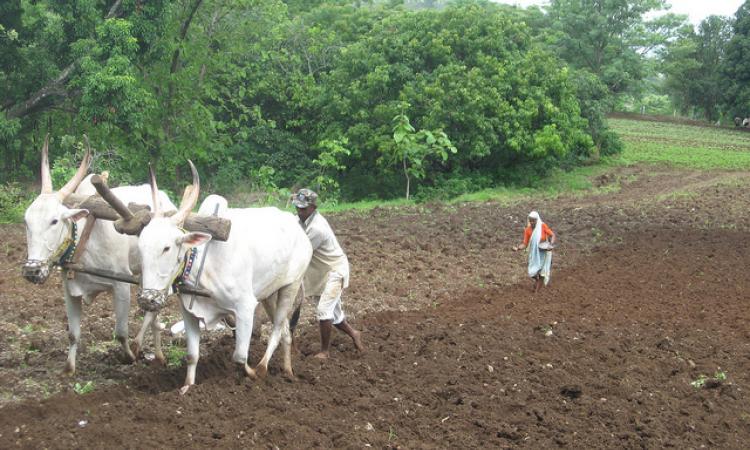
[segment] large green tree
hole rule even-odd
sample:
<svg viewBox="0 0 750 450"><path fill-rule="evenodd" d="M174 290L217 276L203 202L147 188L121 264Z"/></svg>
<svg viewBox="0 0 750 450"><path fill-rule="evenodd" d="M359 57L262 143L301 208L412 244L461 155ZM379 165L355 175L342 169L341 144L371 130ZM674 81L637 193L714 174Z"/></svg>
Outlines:
<svg viewBox="0 0 750 450"><path fill-rule="evenodd" d="M695 32L692 27L688 27L681 38L666 47L662 55L663 62L661 69L665 76L665 89L670 96L674 105L684 114L699 115L711 121L719 120L721 113L720 108L725 88L723 78L719 69L724 63L725 48L731 36L731 19L717 16L710 16L701 23Z"/></svg>
<svg viewBox="0 0 750 450"><path fill-rule="evenodd" d="M618 94L636 88L638 83L647 73L644 63L644 56L673 39L676 32L684 21L686 17L670 14L661 14L650 20L645 17L665 10L668 3L664 0L551 0L547 10L549 15L550 27L556 34L555 45L564 59L576 68L585 69L597 76L607 87L612 94Z"/></svg>
<svg viewBox="0 0 750 450"><path fill-rule="evenodd" d="M725 80L723 87L725 94L725 102L727 110L730 114L742 117L750 117L750 0L747 0L736 12L733 29L734 33L727 46L725 62L723 69Z"/></svg>

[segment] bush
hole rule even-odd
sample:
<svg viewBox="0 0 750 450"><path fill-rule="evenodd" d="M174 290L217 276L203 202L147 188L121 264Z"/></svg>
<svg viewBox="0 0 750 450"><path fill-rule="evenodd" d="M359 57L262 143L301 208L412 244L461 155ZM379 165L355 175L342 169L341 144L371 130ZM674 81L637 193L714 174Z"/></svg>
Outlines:
<svg viewBox="0 0 750 450"><path fill-rule="evenodd" d="M618 134L611 130L609 128L601 134L600 147L600 156L608 156L617 154L622 152L624 148L624 144Z"/></svg>
<svg viewBox="0 0 750 450"><path fill-rule="evenodd" d="M487 175L477 174L466 175L462 174L446 174L443 176L439 176L432 186L419 186L417 191L414 195L414 199L419 202L435 200L448 200L467 193L475 192L492 187L494 183L491 177Z"/></svg>
<svg viewBox="0 0 750 450"><path fill-rule="evenodd" d="M25 192L18 183L13 182L0 185L0 223L18 223L23 221L25 211L29 205L33 201L33 197Z"/></svg>

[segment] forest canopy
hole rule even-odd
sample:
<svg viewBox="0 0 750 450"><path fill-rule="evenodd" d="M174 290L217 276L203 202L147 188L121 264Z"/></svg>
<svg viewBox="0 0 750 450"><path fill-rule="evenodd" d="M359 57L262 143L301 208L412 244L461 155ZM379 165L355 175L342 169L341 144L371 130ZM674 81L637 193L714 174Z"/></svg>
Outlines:
<svg viewBox="0 0 750 450"><path fill-rule="evenodd" d="M188 158L198 166L206 191L227 195L237 192L287 190L307 184L331 199L391 198L410 193L423 198L452 195L502 183L525 183L559 167L565 168L620 151L621 143L606 127L606 114L617 106L652 95L664 95L682 113L702 114L710 120L748 110L747 58L743 54L748 36L748 2L739 11L736 19L715 17L694 31L681 16L649 14L667 8L661 0L553 0L546 9L522 9L485 1L75 0L7 0L0 4L0 148L3 164L0 183L37 181L41 143L49 132L54 182L59 183L74 171L87 134L96 152L94 171L109 170L114 184L143 183L149 162L155 165L162 185L175 191L184 180ZM709 89L726 82L730 89ZM713 65L710 76L700 69Z"/></svg>

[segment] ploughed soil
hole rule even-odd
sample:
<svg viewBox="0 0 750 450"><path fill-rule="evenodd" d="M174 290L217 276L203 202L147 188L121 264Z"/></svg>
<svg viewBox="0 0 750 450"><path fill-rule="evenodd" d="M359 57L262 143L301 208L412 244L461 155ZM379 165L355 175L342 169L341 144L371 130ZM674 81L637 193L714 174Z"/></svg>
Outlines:
<svg viewBox="0 0 750 450"><path fill-rule="evenodd" d="M60 374L68 347L59 275L42 286L32 286L19 277L26 246L22 226L3 226L5 258L0 263L0 427L2 447L54 448L87 447L360 447L656 448L746 448L750 438L750 336L748 224L750 213L747 173L712 173L635 167L616 169L593 180L598 188L584 195L524 200L511 204L426 205L328 216L352 263L352 283L345 295L345 308L353 325L362 331L367 351L360 356L343 334L336 335L330 361L313 359L319 341L308 304L297 338L301 351L294 356L295 382L280 376L278 352L267 380L253 381L238 377L230 361L234 339L229 331L204 333L196 385L183 397L177 391L185 375L180 363L181 337L166 337L171 363L167 368L141 361L132 365L119 362L119 349L112 342L113 321L109 297L103 296L84 309L83 348L79 353L77 374L69 379ZM534 295L525 274L525 254L509 251L520 239L527 211L537 209L559 237L551 285ZM257 362L264 348L262 339L251 344L251 362ZM173 304L163 319L170 324L179 317ZM131 332L140 325L133 305Z"/></svg>

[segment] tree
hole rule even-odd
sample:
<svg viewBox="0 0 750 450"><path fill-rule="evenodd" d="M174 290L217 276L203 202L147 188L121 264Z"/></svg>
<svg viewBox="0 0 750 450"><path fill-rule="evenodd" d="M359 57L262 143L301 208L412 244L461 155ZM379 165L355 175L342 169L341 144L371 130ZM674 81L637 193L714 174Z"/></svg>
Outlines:
<svg viewBox="0 0 750 450"><path fill-rule="evenodd" d="M327 194L329 200L337 200L339 193L339 185L337 178L339 172L346 169L346 165L341 160L351 155L351 151L346 148L348 141L345 137L339 140L335 139L326 139L321 141L318 146L322 149L317 158L312 161L315 166L318 170L318 173L314 180L319 193Z"/></svg>
<svg viewBox="0 0 750 450"><path fill-rule="evenodd" d="M393 139L394 145L385 147L380 150L384 153L385 160L394 163L401 165L406 182L405 199L410 199L410 186L411 178L422 179L426 176L428 163L434 158L442 162L447 162L449 152L454 154L458 152L446 134L441 130L430 131L426 130L417 131L410 123L409 119L403 112L393 118Z"/></svg>
<svg viewBox="0 0 750 450"><path fill-rule="evenodd" d="M722 86L725 94L724 101L727 110L731 115L743 117L750 115L750 0L746 0L736 13L733 29L734 34L727 45L725 63L723 67L724 82Z"/></svg>
<svg viewBox="0 0 750 450"><path fill-rule="evenodd" d="M612 94L618 94L634 87L645 75L643 57L655 49L672 39L676 30L685 21L686 17L668 14L649 20L643 18L648 14L652 14L663 10L667 7L666 0L551 0L548 10L552 26L557 32L557 41L554 45L558 47L563 58L576 68L584 68L599 77Z"/></svg>
<svg viewBox="0 0 750 450"><path fill-rule="evenodd" d="M731 21L727 18L716 16L710 16L699 25L696 33L691 26L684 30L682 37L666 47L662 54L662 70L665 75L665 90L670 96L674 105L685 115L694 110L711 122L720 118L720 107L725 87L719 68L724 64L725 48L731 36Z"/></svg>

